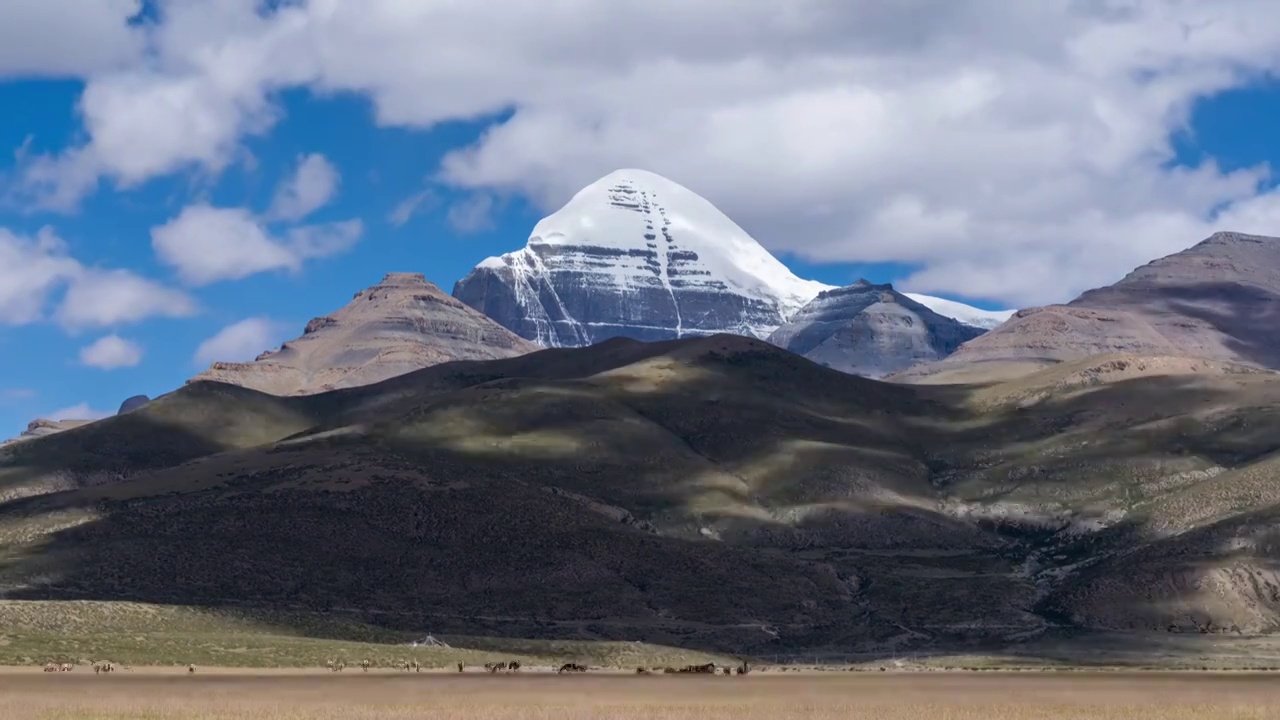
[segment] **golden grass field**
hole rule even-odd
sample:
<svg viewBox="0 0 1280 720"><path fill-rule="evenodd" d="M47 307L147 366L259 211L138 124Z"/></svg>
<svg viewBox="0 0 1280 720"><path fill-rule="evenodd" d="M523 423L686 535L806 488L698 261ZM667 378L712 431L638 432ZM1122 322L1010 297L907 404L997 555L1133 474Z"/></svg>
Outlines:
<svg viewBox="0 0 1280 720"><path fill-rule="evenodd" d="M875 718L885 720L1202 720L1280 718L1280 675L1221 673L755 673L746 677L641 676L598 673L568 677L545 673L510 675L384 672L325 674L315 671L271 671L199 670L193 676L180 669L141 669L97 677L82 667L69 675L22 668L0 672L0 715L7 719L88 720L92 719L207 720L250 718L265 720L394 720L413 718L453 720L585 720L590 717L635 720L746 720Z"/></svg>

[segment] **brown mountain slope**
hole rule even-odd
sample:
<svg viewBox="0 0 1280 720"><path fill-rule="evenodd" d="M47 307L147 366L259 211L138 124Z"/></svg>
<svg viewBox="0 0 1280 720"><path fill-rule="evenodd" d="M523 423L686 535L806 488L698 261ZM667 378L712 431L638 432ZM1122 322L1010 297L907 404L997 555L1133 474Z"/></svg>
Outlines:
<svg viewBox="0 0 1280 720"><path fill-rule="evenodd" d="M1269 368L1280 368L1280 336L1274 330L1280 323L1280 238L1220 232L1188 249L1137 268L1115 284L1085 292L1067 304L1022 310L1000 327L962 345L954 354L940 361L909 369L892 379L913 382L958 382L983 381L1032 371L1040 367L1100 353L1191 356L1246 363Z"/></svg>
<svg viewBox="0 0 1280 720"><path fill-rule="evenodd" d="M1271 631L1280 615L1269 594L1278 550L1257 534L1277 498L1218 480L1234 473L1260 486L1280 442L1280 379L1274 373L1137 358L1088 359L997 387L901 386L844 375L757 340L724 335L652 344L621 340L578 350L550 350L499 361L443 364L377 384L306 397L280 398L215 383L196 382L135 412L0 450L0 478L12 498L0 505L0 591L9 599L88 599L355 614L371 623L418 632L634 640L760 655L827 651L883 653L941 651L974 642L1010 643L1045 633L1121 628L1163 633L1170 627ZM62 468L62 485L41 484L34 469ZM243 406L243 423L226 416Z"/></svg>
<svg viewBox="0 0 1280 720"><path fill-rule="evenodd" d="M456 360L489 360L521 354L539 349L443 292L419 274L388 273L379 284L357 293L351 302L332 314L309 321L302 336L284 343L280 349L264 353L250 363L217 362L191 380L211 380L239 385L278 395L298 395L369 384L429 366Z"/></svg>

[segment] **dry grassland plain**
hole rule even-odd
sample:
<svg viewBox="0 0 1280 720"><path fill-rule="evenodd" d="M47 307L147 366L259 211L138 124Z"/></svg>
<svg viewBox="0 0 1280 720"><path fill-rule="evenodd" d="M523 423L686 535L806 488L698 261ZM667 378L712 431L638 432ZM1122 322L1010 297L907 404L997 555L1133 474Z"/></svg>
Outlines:
<svg viewBox="0 0 1280 720"><path fill-rule="evenodd" d="M145 718L149 720L215 720L250 718L265 720L394 720L423 717L450 720L584 720L592 718L639 720L774 720L802 717L811 720L874 718L882 720L1198 720L1280 718L1280 676L1221 673L756 673L747 677L633 676L600 673L568 677L545 673L498 676L448 673L396 674L388 672L321 674L315 671L202 671L190 676L181 669L137 670L99 677L84 673L58 674L16 669L0 672L0 716L13 719L70 720Z"/></svg>

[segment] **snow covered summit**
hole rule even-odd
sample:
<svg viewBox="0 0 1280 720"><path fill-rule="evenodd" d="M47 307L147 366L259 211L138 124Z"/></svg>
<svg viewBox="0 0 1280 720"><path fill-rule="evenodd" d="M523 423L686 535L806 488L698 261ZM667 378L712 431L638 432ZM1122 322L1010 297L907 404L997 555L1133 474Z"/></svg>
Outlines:
<svg viewBox="0 0 1280 720"><path fill-rule="evenodd" d="M765 338L828 285L799 278L706 199L676 183L646 170L618 169L581 190L561 209L537 223L524 249L486 259L456 284L452 295L523 337L548 347L573 347L593 344L616 335L654 341L727 332Z"/></svg>
<svg viewBox="0 0 1280 720"><path fill-rule="evenodd" d="M914 293L901 293L905 296L941 315L955 320L963 324L987 330L994 329L1010 318L1017 311L1012 309L1002 310L985 310L952 300Z"/></svg>

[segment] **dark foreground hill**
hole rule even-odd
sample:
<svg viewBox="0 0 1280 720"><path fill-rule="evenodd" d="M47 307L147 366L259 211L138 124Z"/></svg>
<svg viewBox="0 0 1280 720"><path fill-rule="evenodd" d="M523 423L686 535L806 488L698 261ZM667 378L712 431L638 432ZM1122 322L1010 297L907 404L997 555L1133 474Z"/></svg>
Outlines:
<svg viewBox="0 0 1280 720"><path fill-rule="evenodd" d="M0 449L0 593L9 600L101 600L355 615L383 627L439 633L626 640L759 655L828 650L898 653L1102 630L1261 634L1280 628L1280 484L1274 481L1280 437L1280 376L1228 363L1111 355L1065 364L1003 384L980 387L897 386L835 372L761 341L721 336L648 344L625 340L491 361L446 363L370 386L300 397L276 397L220 383L196 382L127 414Z"/></svg>

